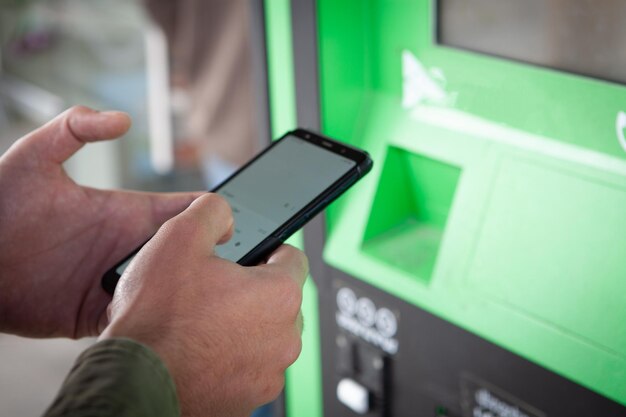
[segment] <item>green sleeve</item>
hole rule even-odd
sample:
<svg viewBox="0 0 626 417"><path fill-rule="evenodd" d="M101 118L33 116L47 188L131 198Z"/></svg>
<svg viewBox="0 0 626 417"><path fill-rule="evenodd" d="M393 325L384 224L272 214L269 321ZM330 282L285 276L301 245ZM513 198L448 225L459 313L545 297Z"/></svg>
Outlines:
<svg viewBox="0 0 626 417"><path fill-rule="evenodd" d="M56 399L45 413L44 417L78 416L101 417L109 416L122 417L178 417L180 413L174 384L164 364L154 352L145 346L128 339L110 339L99 342L81 354L64 382Z"/></svg>

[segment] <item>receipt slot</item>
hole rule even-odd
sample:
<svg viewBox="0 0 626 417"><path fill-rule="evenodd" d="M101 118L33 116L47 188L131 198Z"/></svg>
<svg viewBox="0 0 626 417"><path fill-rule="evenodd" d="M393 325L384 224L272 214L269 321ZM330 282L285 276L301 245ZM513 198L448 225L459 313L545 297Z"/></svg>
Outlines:
<svg viewBox="0 0 626 417"><path fill-rule="evenodd" d="M370 175L305 229L304 246L310 258L312 277L305 289L303 356L288 370L285 397L285 414L300 417L409 416L509 416L548 417L626 416L626 333L624 329L626 282L626 153L625 149L626 55L615 53L626 40L626 3L613 1L388 0L274 0L265 2L271 117L275 136L299 124L368 150L376 164Z"/></svg>
<svg viewBox="0 0 626 417"><path fill-rule="evenodd" d="M386 308L378 309L372 300L366 297L358 298L353 290L347 287L342 287L337 292L336 297L337 309L335 313L335 319L338 326L344 330L336 333L334 358L335 366L334 372L337 398L340 403L358 414L372 416L384 416L389 415L386 401L389 388L389 379L391 370L389 364L389 351L394 352L397 348L392 338L397 330L395 315Z"/></svg>
<svg viewBox="0 0 626 417"><path fill-rule="evenodd" d="M357 382L349 378L345 378L340 381L337 386L337 397L340 402L358 414L366 414L370 409L370 394L368 390Z"/></svg>

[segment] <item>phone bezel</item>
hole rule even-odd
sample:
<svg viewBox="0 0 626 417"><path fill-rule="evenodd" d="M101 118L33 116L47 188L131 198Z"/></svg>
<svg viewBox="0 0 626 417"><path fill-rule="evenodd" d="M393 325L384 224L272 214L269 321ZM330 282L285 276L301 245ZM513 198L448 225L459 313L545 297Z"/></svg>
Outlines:
<svg viewBox="0 0 626 417"><path fill-rule="evenodd" d="M233 178L237 176L284 139L290 136L295 136L328 151L355 161L356 165L330 185L321 193L284 223L237 262L241 265L246 266L256 265L287 239L339 196L360 178L369 172L372 166L372 161L368 153L314 132L300 128L286 133L280 138L272 142L269 146L214 188L210 192L217 192Z"/></svg>
<svg viewBox="0 0 626 417"><path fill-rule="evenodd" d="M284 134L281 138L276 140L227 178L209 192L217 192L230 181L244 171L257 160L270 151L281 141L290 136L295 136L310 143L341 156L355 161L356 165L330 185L310 202L292 216L237 262L243 266L249 266L256 265L262 261L288 238L337 198L352 185L371 170L373 163L368 153L314 132L299 128ZM143 243L104 274L102 281L102 287L108 292L112 294L120 276L117 272L117 268L138 252L143 247Z"/></svg>

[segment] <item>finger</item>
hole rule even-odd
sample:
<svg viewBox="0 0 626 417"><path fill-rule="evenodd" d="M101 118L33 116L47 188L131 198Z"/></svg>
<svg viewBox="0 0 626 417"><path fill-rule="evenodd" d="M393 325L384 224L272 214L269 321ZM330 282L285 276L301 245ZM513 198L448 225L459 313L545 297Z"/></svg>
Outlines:
<svg viewBox="0 0 626 417"><path fill-rule="evenodd" d="M136 219L149 219L153 230L157 230L164 222L172 218L182 212L189 207L192 202L206 193L206 191L192 192L162 193L154 193L123 191L112 191L112 193L117 193L122 200L120 206L125 207L128 212L128 217Z"/></svg>
<svg viewBox="0 0 626 417"><path fill-rule="evenodd" d="M308 259L303 252L288 244L284 244L279 247L269 258L267 262L267 266L278 266L287 269L289 275L293 278L303 287L307 277L309 269L308 263Z"/></svg>
<svg viewBox="0 0 626 417"><path fill-rule="evenodd" d="M131 122L130 118L126 113L115 111L100 112L84 107L77 106L68 110L57 117L25 138L24 145L41 157L55 163L61 163L67 160L85 144L90 142L116 138L122 135L130 128Z"/></svg>
<svg viewBox="0 0 626 417"><path fill-rule="evenodd" d="M221 244L228 242L233 237L234 231L234 220L231 224L229 229L225 235L216 243Z"/></svg>
<svg viewBox="0 0 626 417"><path fill-rule="evenodd" d="M296 325L297 331L299 332L299 336L303 334L304 327L303 316L302 310L300 310L297 317L296 321Z"/></svg>
<svg viewBox="0 0 626 417"><path fill-rule="evenodd" d="M201 241L202 247L214 248L217 244L227 242L232 236L234 222L231 209L227 201L222 197L213 193L206 193L201 196L192 202L190 206L175 219L175 225L181 223L185 223L184 231L188 227L196 231L200 231Z"/></svg>
<svg viewBox="0 0 626 417"><path fill-rule="evenodd" d="M103 190L87 187L83 187L90 199L99 207L98 211L104 213L109 229L117 231L122 234L114 240L120 241L122 246L126 251L140 243L144 242L151 236L168 220L182 212L197 198L207 192L165 193L152 193L129 191L119 191Z"/></svg>

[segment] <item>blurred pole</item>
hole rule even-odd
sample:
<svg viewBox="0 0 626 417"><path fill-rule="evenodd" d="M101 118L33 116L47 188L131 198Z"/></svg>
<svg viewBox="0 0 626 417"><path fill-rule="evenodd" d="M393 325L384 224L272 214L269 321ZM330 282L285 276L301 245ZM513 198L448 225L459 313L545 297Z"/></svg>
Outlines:
<svg viewBox="0 0 626 417"><path fill-rule="evenodd" d="M2 46L0 43L0 128L8 125L8 116L5 109L3 94L3 71L2 50ZM0 41L2 41L2 37L0 37Z"/></svg>
<svg viewBox="0 0 626 417"><path fill-rule="evenodd" d="M169 73L167 40L162 30L153 23L148 23L145 36L146 48L147 93L148 123L150 150L150 158L153 169L159 174L166 174L172 171L174 164L174 151L169 80Z"/></svg>

